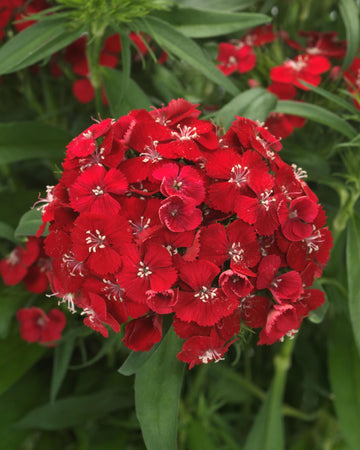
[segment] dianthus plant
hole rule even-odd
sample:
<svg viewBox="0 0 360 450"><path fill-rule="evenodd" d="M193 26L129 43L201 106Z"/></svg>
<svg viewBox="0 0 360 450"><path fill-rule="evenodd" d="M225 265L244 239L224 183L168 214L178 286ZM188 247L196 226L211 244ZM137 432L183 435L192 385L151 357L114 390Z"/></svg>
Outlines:
<svg viewBox="0 0 360 450"><path fill-rule="evenodd" d="M117 120L106 119L94 124L69 143L60 182L48 190L48 200L42 208L43 228L49 222L49 233L45 240L45 251L52 261L49 279L52 292L73 311L79 311L87 325L107 337L109 327L119 333L121 323L125 325L124 345L136 351L147 351L161 339L164 315L171 317L175 333L185 342L177 357L192 366L222 359L231 344L238 338L240 327L260 329L258 344L271 344L297 331L304 317L324 302L323 291L311 288L315 277L321 276L332 242L324 211L315 195L304 180L306 172L283 162L279 155L282 145L268 130L252 120L237 117L226 134L209 121L199 119L200 110L182 98L158 109L133 111Z"/></svg>

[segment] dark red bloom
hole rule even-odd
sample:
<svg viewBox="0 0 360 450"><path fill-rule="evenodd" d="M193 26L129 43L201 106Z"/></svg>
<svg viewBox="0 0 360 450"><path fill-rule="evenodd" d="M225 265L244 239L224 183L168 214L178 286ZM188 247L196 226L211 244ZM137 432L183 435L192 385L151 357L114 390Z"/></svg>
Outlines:
<svg viewBox="0 0 360 450"><path fill-rule="evenodd" d="M234 341L232 341L226 344L217 336L193 336L186 340L181 351L177 355L179 360L189 363L189 369L191 369L197 364L206 364L212 361L217 362L224 359L223 356L227 351L229 347Z"/></svg>
<svg viewBox="0 0 360 450"><path fill-rule="evenodd" d="M61 338L61 334L66 324L66 319L64 314L56 308L52 309L47 315L42 309L35 307L23 308L18 311L16 316L20 324L20 333L23 340L30 342L38 342L45 345L54 345Z"/></svg>
<svg viewBox="0 0 360 450"><path fill-rule="evenodd" d="M148 351L152 348L154 344L160 341L162 337L162 317L156 314L148 314L143 317L128 322L125 327L125 335L123 339L124 345L130 349L136 351Z"/></svg>

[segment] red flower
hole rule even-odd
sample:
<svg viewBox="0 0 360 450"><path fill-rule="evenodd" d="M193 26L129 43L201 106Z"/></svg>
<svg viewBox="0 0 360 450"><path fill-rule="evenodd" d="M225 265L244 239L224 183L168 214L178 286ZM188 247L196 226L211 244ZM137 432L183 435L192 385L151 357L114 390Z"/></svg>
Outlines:
<svg viewBox="0 0 360 450"><path fill-rule="evenodd" d="M238 305L237 299L233 298L227 298L219 287L212 287L213 280L219 274L219 268L214 264L205 260L199 260L188 263L183 263L180 268L180 278L189 287L185 290L179 291L179 299L174 308L176 316L182 320L188 322L193 321L202 326L209 326L213 325L223 317L230 315Z"/></svg>
<svg viewBox="0 0 360 450"><path fill-rule="evenodd" d="M318 206L308 196L302 196L290 201L288 209L285 201L280 202L278 209L278 215L281 226L281 230L285 237L291 241L299 241L311 235L313 228L311 224L315 219L318 213Z"/></svg>
<svg viewBox="0 0 360 450"><path fill-rule="evenodd" d="M42 309L35 307L23 308L17 311L17 318L20 323L20 333L23 340L30 342L38 342L45 345L54 345L61 337L61 333L65 326L66 322L65 316L59 309L52 309L47 315Z"/></svg>
<svg viewBox="0 0 360 450"><path fill-rule="evenodd" d="M257 289L263 289L268 288L271 292L276 300L280 302L285 299L290 300L294 300L298 299L303 291L302 282L299 272L291 271L277 276L281 261L279 257L275 255L270 255L263 258L260 263L258 268Z"/></svg>
<svg viewBox="0 0 360 450"><path fill-rule="evenodd" d="M29 267L35 262L39 255L40 249L40 239L33 237L29 237L25 245L25 249L20 246L16 246L14 250L4 259L0 260L0 273L4 283L7 285L15 285L25 278L28 272Z"/></svg>
<svg viewBox="0 0 360 450"><path fill-rule="evenodd" d="M291 84L303 90L308 90L310 89L301 83L302 80L317 87L320 84L321 80L320 74L329 70L331 66L329 60L323 56L303 55L299 55L293 60L287 60L280 66L272 68L270 72L271 81Z"/></svg>
<svg viewBox="0 0 360 450"><path fill-rule="evenodd" d="M184 198L177 195L172 195L162 202L159 212L160 221L171 231L176 232L183 232L193 230L200 225L202 218L202 213L189 198Z"/></svg>
<svg viewBox="0 0 360 450"><path fill-rule="evenodd" d="M125 176L118 169L111 169L108 171L102 166L96 165L90 167L79 176L69 189L70 203L74 210L81 212L89 212L101 214L117 214L121 208L120 204L114 197L125 193L128 186Z"/></svg>
<svg viewBox="0 0 360 450"><path fill-rule="evenodd" d="M162 317L156 314L149 314L145 316L128 322L125 327L125 334L123 341L125 346L134 351L148 351L152 348L154 344L160 341L162 337Z"/></svg>
<svg viewBox="0 0 360 450"><path fill-rule="evenodd" d="M177 279L177 273L172 264L172 259L168 251L163 247L157 244L150 242L144 245L139 249L134 245L128 245L123 247L123 268L118 274L118 278L120 282L124 287L127 294L133 301L140 303L146 303L146 292L150 290L158 292L162 292L171 288Z"/></svg>
<svg viewBox="0 0 360 450"><path fill-rule="evenodd" d="M232 341L226 344L217 336L193 336L186 340L181 351L177 355L178 359L187 363L189 363L189 369L191 369L198 364L206 364L212 361L217 362L224 359L223 356L227 351L229 347L234 341Z"/></svg>
<svg viewBox="0 0 360 450"><path fill-rule="evenodd" d="M285 304L283 305L274 305L268 313L265 326L260 332L258 345L263 345L265 344L270 345L281 339L286 335L292 336L298 329L301 321L298 317L295 306Z"/></svg>
<svg viewBox="0 0 360 450"><path fill-rule="evenodd" d="M250 71L255 67L256 63L256 56L253 52L252 47L241 42L239 42L236 46L230 43L219 43L218 55L217 59L221 64L218 65L218 68L227 76L231 74L236 71L240 73L244 73Z"/></svg>
<svg viewBox="0 0 360 450"><path fill-rule="evenodd" d="M73 245L73 252L77 261L84 261L89 268L97 274L102 275L109 273L115 273L119 268L121 264L121 258L122 246L130 241L130 234L126 220L122 216L114 215L109 216L97 214L84 213L76 220L71 234Z"/></svg>

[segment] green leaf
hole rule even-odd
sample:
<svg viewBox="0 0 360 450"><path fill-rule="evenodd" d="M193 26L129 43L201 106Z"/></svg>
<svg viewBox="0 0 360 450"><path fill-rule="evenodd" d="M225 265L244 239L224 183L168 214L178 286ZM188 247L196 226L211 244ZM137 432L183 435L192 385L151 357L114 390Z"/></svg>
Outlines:
<svg viewBox="0 0 360 450"><path fill-rule="evenodd" d="M172 25L185 36L192 38L205 38L227 34L264 24L271 21L270 17L262 14L254 13L241 13L213 11L207 11L190 8L175 8L170 11L158 11L155 16Z"/></svg>
<svg viewBox="0 0 360 450"><path fill-rule="evenodd" d="M16 381L28 371L45 352L46 348L36 344L30 344L24 341L17 335L11 335L6 339L0 341L0 371L1 375L0 380L0 395L13 385Z"/></svg>
<svg viewBox="0 0 360 450"><path fill-rule="evenodd" d="M26 212L21 218L17 227L15 231L15 237L31 236L35 236L40 227L42 223L42 218L41 212L36 209L33 209Z"/></svg>
<svg viewBox="0 0 360 450"><path fill-rule="evenodd" d="M1 297L0 306L0 339L4 339L8 336L10 329L11 323L15 316L16 311L24 305L30 294L25 290L23 286L18 285L16 286L8 286L1 290L0 299Z"/></svg>
<svg viewBox="0 0 360 450"><path fill-rule="evenodd" d="M143 32L149 33L159 46L187 63L196 70L204 75L213 82L221 86L232 95L237 95L239 92L237 88L214 64L204 53L202 49L192 40L185 36L175 28L166 22L155 17L148 16L137 23Z"/></svg>
<svg viewBox="0 0 360 450"><path fill-rule="evenodd" d="M354 114L358 114L358 112L356 108L349 102L338 96L322 88L313 86L312 84L308 83L303 80L300 80L300 83L304 85L317 94L325 98L333 103L338 105L343 108L353 113Z"/></svg>
<svg viewBox="0 0 360 450"><path fill-rule="evenodd" d="M3 222L0 222L0 238L6 239L14 243L16 243L16 240L14 236L14 229L9 225Z"/></svg>
<svg viewBox="0 0 360 450"><path fill-rule="evenodd" d="M259 412L256 417L245 444L244 450L285 450L284 427L281 410L286 380L286 375L291 363L291 355L294 344L294 339L286 338L281 347L280 351L276 356L274 360L275 368L275 374L271 386L261 407Z"/></svg>
<svg viewBox="0 0 360 450"><path fill-rule="evenodd" d="M202 10L209 10L214 11L218 10L225 11L236 11L245 9L250 7L254 5L254 0L222 0L220 3L219 0L176 0L176 3L182 8L190 7Z"/></svg>
<svg viewBox="0 0 360 450"><path fill-rule="evenodd" d="M351 450L358 450L360 447L360 429L359 425L360 409L360 359L358 351L353 338L350 325L343 314L337 314L334 318L330 327L329 356L329 370L330 380L334 396L334 402L341 430Z"/></svg>
<svg viewBox="0 0 360 450"><path fill-rule="evenodd" d="M319 106L303 102L289 101L282 100L277 102L277 105L274 111L286 114L291 114L306 118L327 126L341 133L349 138L354 138L357 134L356 130L346 121L335 114Z"/></svg>
<svg viewBox="0 0 360 450"><path fill-rule="evenodd" d="M360 37L359 10L359 8L356 4L354 0L339 0L339 10L345 26L347 46L347 51L343 63L343 69L346 70L349 66L353 60L357 53L359 45Z"/></svg>
<svg viewBox="0 0 360 450"><path fill-rule="evenodd" d="M156 343L148 352L138 352L132 351L122 365L118 370L119 373L125 376L129 376L137 373L141 368L150 358L159 347L160 343Z"/></svg>
<svg viewBox="0 0 360 450"><path fill-rule="evenodd" d="M283 392L282 387L274 383L273 383L270 388L252 427L245 444L244 450L284 450L284 426L281 411Z"/></svg>
<svg viewBox="0 0 360 450"><path fill-rule="evenodd" d="M181 342L171 327L158 349L136 374L135 379L135 401L137 417L140 423L143 436L146 446L148 450L175 450L177 446L177 424L179 400L183 374L184 364L177 360L176 355L180 349Z"/></svg>
<svg viewBox="0 0 360 450"><path fill-rule="evenodd" d="M229 128L231 124L235 119L235 115L239 115L250 119L264 121L268 115L270 111L274 109L276 105L277 99L276 97L265 89L260 87L250 89L238 95L213 115L213 116L216 121L227 129Z"/></svg>
<svg viewBox="0 0 360 450"><path fill-rule="evenodd" d="M54 354L52 378L51 382L50 393L50 401L53 403L55 400L60 388L63 381L66 375L74 348L76 333L75 335L76 330L72 330L73 332L63 337L60 343L55 347Z"/></svg>
<svg viewBox="0 0 360 450"><path fill-rule="evenodd" d="M359 270L360 248L360 219L357 217L352 217L354 218L348 222L346 262L348 281L349 303L350 318L356 343L360 354L360 283Z"/></svg>
<svg viewBox="0 0 360 450"><path fill-rule="evenodd" d="M32 428L46 430L59 430L80 425L90 420L97 419L117 410L130 407L131 404L129 400L121 395L122 391L121 387L115 386L115 387L102 390L92 395L76 396L66 398L58 400L53 403L46 404L31 411L16 423L16 427L23 429Z"/></svg>
<svg viewBox="0 0 360 450"><path fill-rule="evenodd" d="M14 72L36 63L67 46L77 39L83 33L83 29L72 30L68 28L68 19L65 17L58 17L54 15L43 20L22 31L0 48L0 75Z"/></svg>
<svg viewBox="0 0 360 450"><path fill-rule="evenodd" d="M66 145L71 139L71 135L67 132L56 127L39 122L14 122L12 123L4 123L0 124L0 164L5 164L37 158L56 159L62 159L64 155Z"/></svg>
<svg viewBox="0 0 360 450"><path fill-rule="evenodd" d="M126 75L119 71L106 67L102 67L103 74L103 78L106 94L109 101L111 112L114 117L117 118L129 113L133 109L150 109L151 103L147 96L134 80L130 78L127 79L127 88L122 97L119 94L123 88L124 84L124 78L126 81Z"/></svg>

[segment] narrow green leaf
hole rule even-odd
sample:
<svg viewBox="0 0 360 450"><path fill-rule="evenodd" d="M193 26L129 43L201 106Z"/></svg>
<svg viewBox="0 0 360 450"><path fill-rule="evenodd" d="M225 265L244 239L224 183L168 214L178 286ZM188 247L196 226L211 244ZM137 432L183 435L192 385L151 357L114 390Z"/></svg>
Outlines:
<svg viewBox="0 0 360 450"><path fill-rule="evenodd" d="M31 411L16 423L16 427L23 429L29 428L47 430L59 430L80 425L92 419L97 419L111 412L132 406L132 402L127 398L123 396L121 387L117 386L103 390L91 395L75 396L58 400L53 403L46 404Z"/></svg>
<svg viewBox="0 0 360 450"><path fill-rule="evenodd" d="M334 402L341 430L351 450L358 450L360 447L360 429L359 425L360 409L360 360L359 353L354 341L350 325L344 315L338 314L334 318L330 327L329 356L329 370L330 380L334 396Z"/></svg>
<svg viewBox="0 0 360 450"><path fill-rule="evenodd" d="M13 385L14 383L28 371L45 352L46 348L36 344L30 344L24 341L17 335L11 335L6 339L0 341L0 356L1 354L0 363L0 395Z"/></svg>
<svg viewBox="0 0 360 450"><path fill-rule="evenodd" d="M6 239L12 242L16 243L15 237L14 236L14 232L13 228L9 225L3 222L0 222L0 238Z"/></svg>
<svg viewBox="0 0 360 450"><path fill-rule="evenodd" d="M283 392L283 388L277 384L273 383L270 388L252 427L245 444L244 450L284 450L284 426L281 411Z"/></svg>
<svg viewBox="0 0 360 450"><path fill-rule="evenodd" d="M346 121L335 114L319 106L303 102L289 101L281 100L283 101L278 101L277 105L274 111L286 114L291 114L304 117L334 129L349 138L354 138L357 134L356 130Z"/></svg>
<svg viewBox="0 0 360 450"><path fill-rule="evenodd" d="M73 42L83 33L84 29L69 30L68 25L68 18L62 17L54 16L42 20L21 32L0 48L0 75L10 73L22 69L50 56Z"/></svg>
<svg viewBox="0 0 360 450"><path fill-rule="evenodd" d="M154 15L172 25L179 31L189 38L205 38L227 34L264 24L271 21L270 17L262 14L254 13L241 13L213 11L207 11L190 8L176 8L169 11L158 11Z"/></svg>
<svg viewBox="0 0 360 450"><path fill-rule="evenodd" d="M357 216L348 222L346 262L348 281L349 303L350 318L356 343L360 354L360 283L359 270L360 248L360 220Z"/></svg>
<svg viewBox="0 0 360 450"><path fill-rule="evenodd" d="M282 345L280 352L275 358L275 374L270 388L262 405L248 436L247 440L245 444L244 450L285 450L284 427L282 415L281 411L286 380L287 371L291 363L291 355L294 344L294 340L286 338Z"/></svg>
<svg viewBox="0 0 360 450"><path fill-rule="evenodd" d="M322 88L313 86L312 84L308 83L303 80L300 80L300 83L304 85L310 89L312 91L325 98L333 103L338 105L351 112L354 114L358 113L357 109L349 102L338 96Z"/></svg>
<svg viewBox="0 0 360 450"><path fill-rule="evenodd" d="M129 376L137 373L141 368L152 356L159 347L160 343L156 343L148 352L138 352L132 351L122 365L118 370L119 373L125 376Z"/></svg>
<svg viewBox="0 0 360 450"><path fill-rule="evenodd" d="M37 232L42 223L41 212L36 209L33 209L26 212L21 218L17 227L15 231L15 237L32 236L36 235Z"/></svg>
<svg viewBox="0 0 360 450"><path fill-rule="evenodd" d="M129 113L133 109L139 109L143 108L148 109L151 105L150 100L136 82L130 78L128 78L128 83L126 91L123 93L123 97L119 96L124 84L124 79L125 75L120 71L105 67L103 67L103 78L106 94L109 101L112 115L116 118Z"/></svg>
<svg viewBox="0 0 360 450"><path fill-rule="evenodd" d="M181 345L181 341L176 335L171 327L158 349L136 374L135 379L135 401L137 417L140 423L145 444L148 450L175 450L177 447L177 426L179 399L184 368L184 364L177 360L176 355L180 349Z"/></svg>
<svg viewBox="0 0 360 450"><path fill-rule="evenodd" d="M268 115L270 111L274 109L276 105L277 99L276 97L265 89L260 87L250 89L238 95L213 115L216 122L228 129L235 118L235 115L240 115L255 120L264 121Z"/></svg>
<svg viewBox="0 0 360 450"><path fill-rule="evenodd" d="M185 36L175 28L166 22L155 17L148 16L139 22L139 26L140 30L149 33L158 45L185 62L204 75L213 82L221 86L233 95L237 95L239 92L237 88L214 64L204 53L200 47L192 40Z"/></svg>
<svg viewBox="0 0 360 450"><path fill-rule="evenodd" d="M56 127L39 122L14 122L12 123L4 123L0 124L0 164L5 164L37 158L56 159L60 159L63 157L66 145L71 139L71 135L67 132Z"/></svg>
<svg viewBox="0 0 360 450"><path fill-rule="evenodd" d="M224 11L237 11L242 10L248 8L254 4L254 0L222 0L220 3L219 0L176 0L176 3L182 8L190 7L195 8L201 10L206 10L215 11L219 10Z"/></svg>
<svg viewBox="0 0 360 450"><path fill-rule="evenodd" d="M349 66L353 60L357 53L359 45L360 37L359 10L359 8L356 4L354 0L339 0L339 10L345 26L347 46L347 51L343 63L343 69L346 70Z"/></svg>
<svg viewBox="0 0 360 450"><path fill-rule="evenodd" d="M52 377L50 391L50 401L53 403L55 400L60 388L63 381L66 375L74 348L75 340L76 336L75 333L72 333L67 336L64 336L61 341L56 347L54 351L54 357Z"/></svg>

